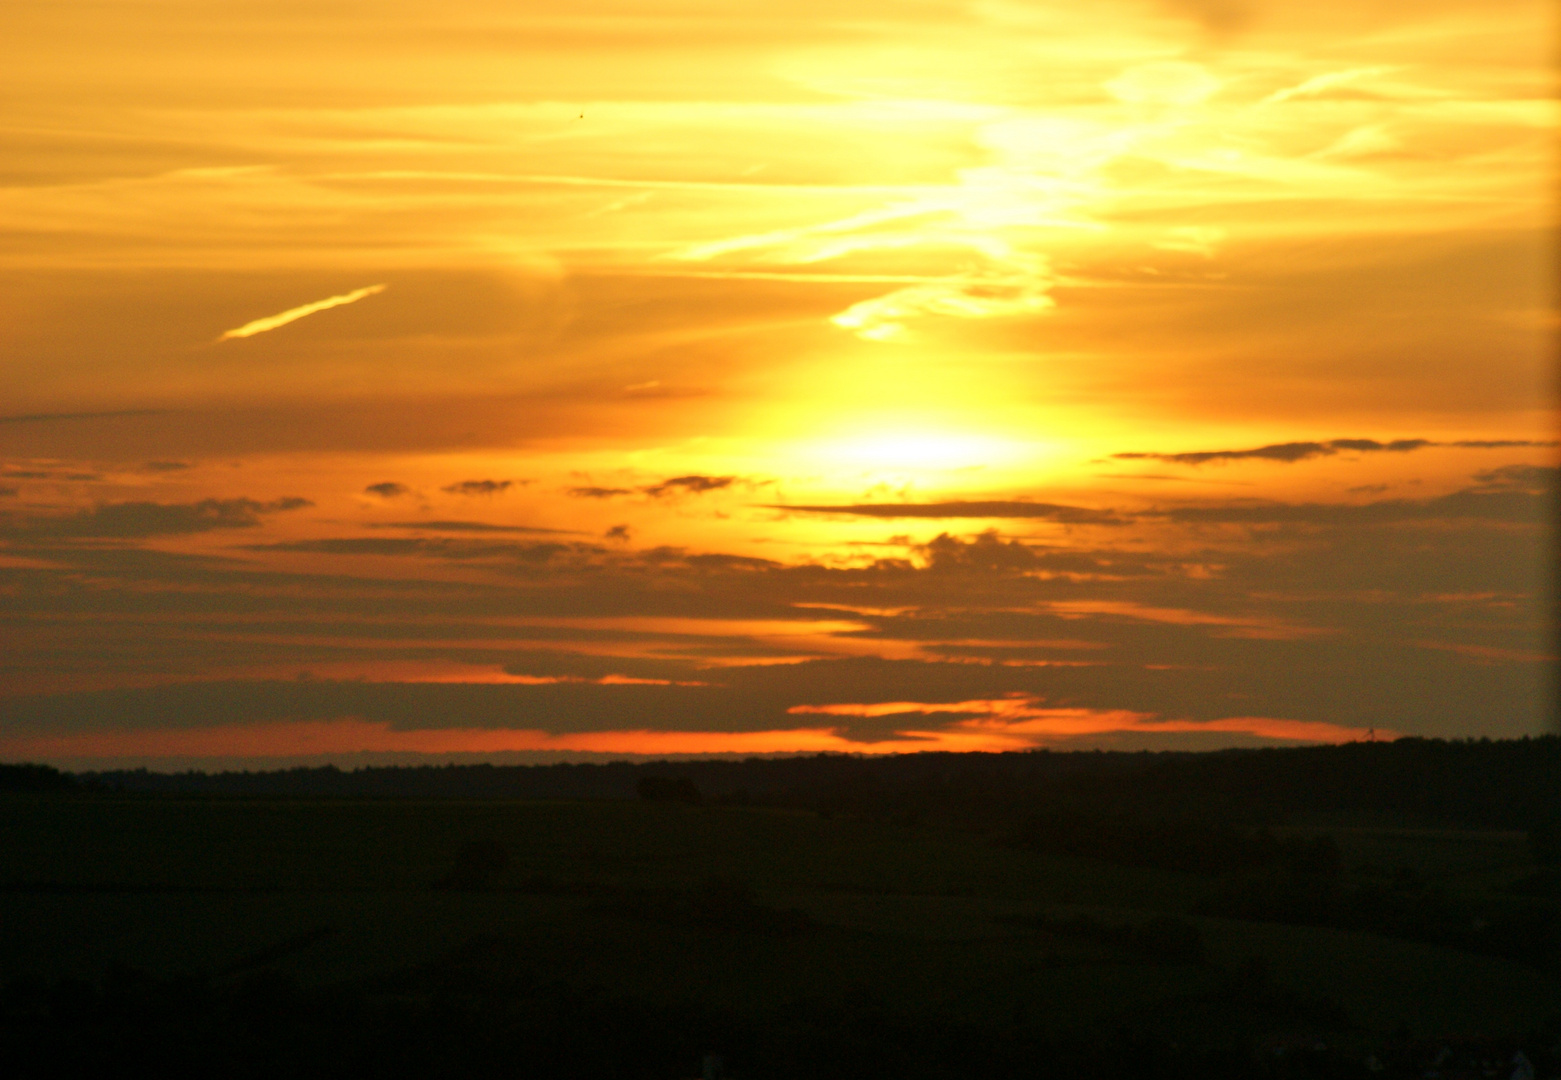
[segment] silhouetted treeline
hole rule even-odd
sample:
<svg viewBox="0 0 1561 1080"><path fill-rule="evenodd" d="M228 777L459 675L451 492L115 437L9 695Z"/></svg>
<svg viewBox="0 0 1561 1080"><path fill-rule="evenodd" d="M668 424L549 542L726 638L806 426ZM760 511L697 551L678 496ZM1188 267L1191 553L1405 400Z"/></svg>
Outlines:
<svg viewBox="0 0 1561 1080"><path fill-rule="evenodd" d="M346 772L331 766L259 772L157 774L143 770L83 774L96 785L132 792L296 797L633 799L649 791L665 799L676 785L680 801L748 802L957 822L1001 816L1009 821L1060 807L1083 814L1105 806L1118 817L1233 822L1249 827L1304 812L1377 812L1455 826L1533 830L1561 823L1561 736L1513 740L1441 740L1417 738L1328 746L1191 753L1107 752L923 753L889 756L818 755L809 757L527 766L466 765L362 768Z"/></svg>
<svg viewBox="0 0 1561 1080"><path fill-rule="evenodd" d="M25 763L21 764L0 764L0 792L48 792L73 790L79 786L75 778L47 765Z"/></svg>

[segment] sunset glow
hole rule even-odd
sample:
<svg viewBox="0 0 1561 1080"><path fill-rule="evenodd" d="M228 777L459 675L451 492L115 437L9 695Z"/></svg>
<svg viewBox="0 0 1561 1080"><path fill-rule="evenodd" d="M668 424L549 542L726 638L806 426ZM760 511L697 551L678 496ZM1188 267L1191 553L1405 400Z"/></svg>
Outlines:
<svg viewBox="0 0 1561 1080"><path fill-rule="evenodd" d="M1553 526L1557 475L1554 10L1534 0L1244 5L1173 0L885 5L521 4L238 6L17 0L0 17L0 52L11 84L0 195L0 582L7 608L0 662L0 757L65 762L332 759L356 755L768 753L1252 745L1408 735L1517 736L1554 725Z"/></svg>

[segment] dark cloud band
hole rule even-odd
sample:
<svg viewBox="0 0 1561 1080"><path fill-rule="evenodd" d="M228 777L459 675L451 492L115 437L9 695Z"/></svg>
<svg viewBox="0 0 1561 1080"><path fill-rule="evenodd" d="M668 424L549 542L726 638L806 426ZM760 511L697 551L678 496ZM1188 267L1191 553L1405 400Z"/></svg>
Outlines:
<svg viewBox="0 0 1561 1080"><path fill-rule="evenodd" d="M170 504L147 502L106 503L72 513L10 518L0 523L0 536L15 539L123 538L130 539L166 535L192 534L221 529L248 528L260 525L262 516L312 506L309 500L297 497L286 497L266 502L246 498L226 499L207 499L192 503Z"/></svg>
<svg viewBox="0 0 1561 1080"><path fill-rule="evenodd" d="M1441 442L1420 438L1381 442L1371 439L1342 438L1321 442L1290 442L1238 450L1221 450L1175 453L1149 452L1128 452L1112 454L1112 458L1120 460L1155 460L1188 465L1200 465L1215 462L1246 460L1258 460L1291 463L1348 452L1367 453L1405 453L1431 447L1482 449L1528 447L1551 447L1558 444L1553 441L1506 440L1472 440Z"/></svg>
<svg viewBox="0 0 1561 1080"><path fill-rule="evenodd" d="M1069 524L1121 525L1127 520L1113 512L1073 506L1015 500L994 500L990 501L954 501L931 503L884 503L828 505L794 505L768 504L763 508L798 513L846 515L890 519L949 519L970 518L1037 519Z"/></svg>

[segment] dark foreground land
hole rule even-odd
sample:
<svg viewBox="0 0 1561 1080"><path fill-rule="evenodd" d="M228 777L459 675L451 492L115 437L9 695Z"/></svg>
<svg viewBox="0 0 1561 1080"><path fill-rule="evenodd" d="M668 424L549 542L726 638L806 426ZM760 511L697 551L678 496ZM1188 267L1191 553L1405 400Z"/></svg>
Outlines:
<svg viewBox="0 0 1561 1080"><path fill-rule="evenodd" d="M165 1077L586 1077L669 1080L708 1072L743 1079L792 1078L1561 1076L1561 738L1494 743L1399 742L1316 749L1188 755L1076 754L954 755L518 768L319 770L216 776L131 773L72 778L38 768L0 767L0 1044L0 1074L60 1077L153 1070Z"/></svg>

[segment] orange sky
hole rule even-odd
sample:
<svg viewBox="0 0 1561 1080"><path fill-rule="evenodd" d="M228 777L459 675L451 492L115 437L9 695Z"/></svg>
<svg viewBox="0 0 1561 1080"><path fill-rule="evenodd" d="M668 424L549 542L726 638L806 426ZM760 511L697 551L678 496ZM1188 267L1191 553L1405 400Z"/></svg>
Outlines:
<svg viewBox="0 0 1561 1080"><path fill-rule="evenodd" d="M0 11L1 115L0 244L0 756L73 765L364 758L362 754L662 753L1255 744L1380 733L1513 736L1554 724L1550 509L1556 479L1555 14L1538 0L1055 2L794 3L757 12L716 2L543 4L13 0Z"/></svg>

